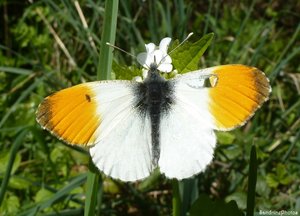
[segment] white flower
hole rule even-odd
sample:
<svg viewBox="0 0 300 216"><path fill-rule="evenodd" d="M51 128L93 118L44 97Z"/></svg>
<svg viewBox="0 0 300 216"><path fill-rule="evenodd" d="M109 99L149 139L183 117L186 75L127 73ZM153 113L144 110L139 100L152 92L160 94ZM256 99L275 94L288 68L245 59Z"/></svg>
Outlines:
<svg viewBox="0 0 300 216"><path fill-rule="evenodd" d="M149 69L150 65L153 64L157 64L158 68L157 68L159 71L168 73L172 71L173 67L172 65L172 61L171 57L167 54L168 47L171 41L171 38L167 37L163 39L162 39L158 47L153 43L146 44L145 46L146 48L146 52L143 52L139 54L138 53L137 60L144 68Z"/></svg>

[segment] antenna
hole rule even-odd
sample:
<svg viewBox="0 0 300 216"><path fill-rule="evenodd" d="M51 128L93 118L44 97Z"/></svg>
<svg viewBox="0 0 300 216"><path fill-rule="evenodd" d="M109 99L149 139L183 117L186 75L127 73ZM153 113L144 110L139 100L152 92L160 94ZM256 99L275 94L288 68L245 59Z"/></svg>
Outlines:
<svg viewBox="0 0 300 216"><path fill-rule="evenodd" d="M128 52L112 44L108 42L106 42L106 46L107 45L120 51L123 52L128 55L136 59L136 56L135 56Z"/></svg>
<svg viewBox="0 0 300 216"><path fill-rule="evenodd" d="M187 37L178 45L172 50L168 53L167 54L167 55L163 57L158 65L170 54L174 51L189 39L193 34L193 32L192 32L190 33L189 33Z"/></svg>
<svg viewBox="0 0 300 216"><path fill-rule="evenodd" d="M189 39L193 34L193 32L189 33L187 37L178 45L172 50L168 53L168 55L172 53L174 51Z"/></svg>
<svg viewBox="0 0 300 216"><path fill-rule="evenodd" d="M189 33L187 37L179 44L172 50L163 57L160 61L161 62L156 62L155 54L154 57L154 62L158 67L166 57L178 48L190 38L193 34L193 32L192 32L190 33ZM136 59L138 58L134 55L122 49L121 48L114 45L108 42L106 42L106 46L107 45L120 51ZM151 65L147 66L149 69Z"/></svg>

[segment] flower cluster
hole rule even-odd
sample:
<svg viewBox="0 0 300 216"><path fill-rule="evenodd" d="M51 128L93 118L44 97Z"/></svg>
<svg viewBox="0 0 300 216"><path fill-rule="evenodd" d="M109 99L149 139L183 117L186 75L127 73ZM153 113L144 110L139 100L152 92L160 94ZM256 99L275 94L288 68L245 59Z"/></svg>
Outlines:
<svg viewBox="0 0 300 216"><path fill-rule="evenodd" d="M157 68L159 71L168 73L172 71L173 67L172 64L172 60L170 56L169 56L167 52L169 45L171 41L171 38L167 37L163 39L162 39L158 47L153 43L150 43L145 45L146 49L146 52L141 52L143 53L138 54L137 59L138 62L145 68L149 70L150 65L154 63L155 64L157 64Z"/></svg>

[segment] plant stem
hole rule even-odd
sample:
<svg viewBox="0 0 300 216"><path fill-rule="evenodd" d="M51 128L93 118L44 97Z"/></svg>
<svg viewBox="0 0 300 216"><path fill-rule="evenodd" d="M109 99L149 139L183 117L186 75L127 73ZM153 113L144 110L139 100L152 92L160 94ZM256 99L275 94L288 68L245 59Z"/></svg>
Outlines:
<svg viewBox="0 0 300 216"><path fill-rule="evenodd" d="M90 157L89 164L89 169L87 179L87 188L85 204L85 209L84 216L94 216L96 211L96 206L99 188L100 184L99 184L101 180L101 175L100 177L99 172L94 166L91 158ZM100 212L100 204L98 207L98 212ZM102 188L102 183L101 186Z"/></svg>
<svg viewBox="0 0 300 216"><path fill-rule="evenodd" d="M118 0L106 0L105 9L104 25L102 35L101 42L100 53L97 72L97 79L102 80L106 80L111 78L111 74L112 60L113 55L112 54L113 48L105 44L108 42L111 44L115 44L115 38L117 22L118 4Z"/></svg>
<svg viewBox="0 0 300 216"><path fill-rule="evenodd" d="M97 79L102 80L106 80L111 78L111 74L112 60L113 59L112 52L112 48L106 45L107 42L114 44L115 40L116 28L117 24L118 4L118 0L106 0L105 7L105 13L103 30L101 40L100 54L98 64L97 75ZM102 191L102 180L98 170L94 166L90 158L89 165L89 170L87 184L87 191L85 205L85 216L94 216L97 211L97 215L101 215L100 214ZM98 209L96 208L96 204L98 205Z"/></svg>
<svg viewBox="0 0 300 216"><path fill-rule="evenodd" d="M178 181L174 179L173 181L172 179L172 185L173 195L172 200L173 210L173 214L171 215L176 216L180 216L180 208L181 210L180 205L181 203L179 190Z"/></svg>
<svg viewBox="0 0 300 216"><path fill-rule="evenodd" d="M257 164L256 149L254 145L253 145L251 149L250 162L249 171L248 186L247 205L247 216L253 216L254 214L255 199L255 195L257 176Z"/></svg>

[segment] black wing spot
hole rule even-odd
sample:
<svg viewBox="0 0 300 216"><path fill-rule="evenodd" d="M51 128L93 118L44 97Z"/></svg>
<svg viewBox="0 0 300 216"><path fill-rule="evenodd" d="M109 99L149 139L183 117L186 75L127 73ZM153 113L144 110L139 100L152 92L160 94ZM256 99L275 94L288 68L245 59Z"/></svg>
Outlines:
<svg viewBox="0 0 300 216"><path fill-rule="evenodd" d="M91 102L91 98L90 95L86 94L85 96L87 101L90 102Z"/></svg>

